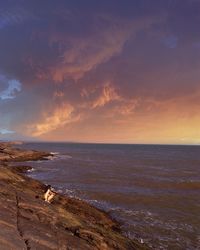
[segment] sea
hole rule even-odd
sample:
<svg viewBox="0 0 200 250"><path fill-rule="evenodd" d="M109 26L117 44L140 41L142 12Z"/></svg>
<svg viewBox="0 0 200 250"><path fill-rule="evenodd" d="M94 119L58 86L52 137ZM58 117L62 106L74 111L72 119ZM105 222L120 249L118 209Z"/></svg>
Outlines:
<svg viewBox="0 0 200 250"><path fill-rule="evenodd" d="M154 249L187 250L195 250L200 249L200 146L158 145L138 145L104 144L64 143L37 143L25 143L19 147L26 149L42 150L52 152L53 156L44 161L30 162L26 163L33 168L28 175L47 184L51 184L57 191L72 197L84 200L97 207L107 212L115 219L120 222L123 233L129 237L140 241L147 244Z"/></svg>

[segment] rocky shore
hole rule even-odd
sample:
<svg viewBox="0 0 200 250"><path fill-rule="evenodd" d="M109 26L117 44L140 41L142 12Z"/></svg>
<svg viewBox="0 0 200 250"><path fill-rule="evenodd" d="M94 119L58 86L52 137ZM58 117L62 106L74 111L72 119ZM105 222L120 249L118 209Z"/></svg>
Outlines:
<svg viewBox="0 0 200 250"><path fill-rule="evenodd" d="M26 151L14 148L11 143L0 143L0 235L0 250L20 250L27 249L44 250L48 249L65 250L81 250L98 249L102 250L113 249L123 250L128 249L148 249L148 247L136 241L131 240L122 235L118 223L110 218L107 214L80 200L70 198L60 194L56 194L52 203L45 202L43 198L46 186L42 183L36 180L31 179L24 174L29 168L28 166L19 166L15 167L8 165L13 161L22 161L43 159L50 154L46 152L30 151Z"/></svg>
<svg viewBox="0 0 200 250"><path fill-rule="evenodd" d="M17 148L13 147L15 146L15 143L5 142L1 142L0 145L0 162L3 161L3 162L8 161L6 162L13 161L11 162L15 161L19 162L35 160L42 160L51 155L50 153L45 152L41 152L33 150L21 150Z"/></svg>

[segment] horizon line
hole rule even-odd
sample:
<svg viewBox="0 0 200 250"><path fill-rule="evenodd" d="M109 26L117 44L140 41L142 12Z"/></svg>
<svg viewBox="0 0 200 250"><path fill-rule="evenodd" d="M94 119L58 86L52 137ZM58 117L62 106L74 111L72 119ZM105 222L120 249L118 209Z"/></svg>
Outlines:
<svg viewBox="0 0 200 250"><path fill-rule="evenodd" d="M80 144L96 144L113 145L146 145L165 146L200 146L200 142L199 144L188 144L170 143L137 143L131 142L133 143L125 142L93 142L75 141L57 141L33 140L8 140L1 140L0 138L0 142L14 142L31 143L63 143Z"/></svg>

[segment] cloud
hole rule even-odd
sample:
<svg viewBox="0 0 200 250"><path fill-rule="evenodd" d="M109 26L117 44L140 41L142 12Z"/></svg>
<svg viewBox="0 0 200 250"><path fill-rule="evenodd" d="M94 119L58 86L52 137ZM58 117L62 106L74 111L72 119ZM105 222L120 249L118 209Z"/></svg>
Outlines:
<svg viewBox="0 0 200 250"><path fill-rule="evenodd" d="M37 121L37 123L28 127L27 129L29 134L35 137L37 137L50 132L64 126L65 125L74 121L78 118L73 118L72 113L74 109L71 105L67 104L63 104L63 105L58 107L54 110L48 112L43 115L43 119L41 121Z"/></svg>
<svg viewBox="0 0 200 250"><path fill-rule="evenodd" d="M131 115L134 114L135 111L137 107L139 107L141 104L141 100L138 98L139 99L127 100L124 99L122 103L116 108L118 113L126 117Z"/></svg>
<svg viewBox="0 0 200 250"><path fill-rule="evenodd" d="M116 0L102 1L79 0L75 1L46 1L2 1L0 13L0 49L1 53L0 62L0 85L0 127L23 134L47 139L51 138L63 140L70 138L74 140L81 138L93 140L104 135L104 139L108 140L108 135L116 140L126 138L133 140L134 136L140 138L154 130L153 136L170 122L170 126L176 123L176 116L182 116L186 117L184 122L190 124L198 112L200 103L199 95L195 98L195 93L199 93L200 65L200 52L199 48L200 40L198 23L200 1L179 0L175 1L162 1L156 0L152 2L147 0L135 1L128 0L124 2ZM182 117L178 122L182 124Z"/></svg>
<svg viewBox="0 0 200 250"><path fill-rule="evenodd" d="M66 13L60 13L59 17L55 17L61 22L66 25L66 28L55 28L54 25L50 24L46 31L38 30L32 33L31 38L31 43L36 43L42 47L44 42L48 45L42 51L39 47L32 55L31 50L28 55L24 57L24 62L29 69L34 72L35 77L42 80L47 79L51 79L55 82L62 82L69 79L77 81L83 77L88 72L92 71L101 64L107 62L114 56L118 55L123 49L123 47L130 35L141 27L145 26L147 21L135 21L135 22L114 17L110 17L105 15L96 14L96 16L90 14L86 17L82 16L75 17L75 13L68 11L66 19ZM81 36L74 32L68 27L70 23L75 24L75 30L77 21L80 26L85 22L84 18L86 18L88 22L82 35Z"/></svg>
<svg viewBox="0 0 200 250"><path fill-rule="evenodd" d="M58 82L62 82L66 78L71 78L75 80L78 80L84 76L84 74L95 68L100 64L105 62L115 55L121 52L123 46L131 32L124 24L117 23L112 20L108 22L108 26L103 29L105 30L98 30L98 26L93 32L93 33L90 37L76 38L65 38L64 41L59 41L65 43L71 49L66 49L63 54L59 64L54 68L52 70L52 76L54 80Z"/></svg>
<svg viewBox="0 0 200 250"><path fill-rule="evenodd" d="M113 87L110 83L106 83L102 88L102 90L98 98L93 102L92 107L93 109L99 107L105 106L108 103L113 102L111 101L121 100L121 98L118 94L114 86Z"/></svg>
<svg viewBox="0 0 200 250"><path fill-rule="evenodd" d="M28 18L27 22L17 23L12 27L7 27L0 32L0 48L2 52L0 60L0 67L6 72L12 75L27 85L43 83L50 81L57 83L65 82L66 80L77 81L82 78L88 73L94 70L102 64L109 61L112 58L120 54L130 37L136 34L139 30L144 29L152 25L158 17L152 17L132 19L118 16L112 14L96 12L83 13L79 10L58 8L59 4L55 10L49 7L47 12L39 11L32 11L27 7ZM16 12L22 17L27 16L16 8ZM12 56L5 51L12 50ZM15 44L12 43L15 39Z"/></svg>
<svg viewBox="0 0 200 250"><path fill-rule="evenodd" d="M53 96L54 98L55 99L62 98L66 95L63 93L63 91L56 90L53 95L55 96Z"/></svg>

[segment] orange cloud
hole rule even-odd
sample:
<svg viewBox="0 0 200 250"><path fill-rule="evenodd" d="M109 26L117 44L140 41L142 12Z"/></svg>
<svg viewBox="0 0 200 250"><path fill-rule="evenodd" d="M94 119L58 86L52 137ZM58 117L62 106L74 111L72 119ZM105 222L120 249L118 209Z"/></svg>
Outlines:
<svg viewBox="0 0 200 250"><path fill-rule="evenodd" d="M126 41L128 40L130 36L134 34L143 27L144 28L150 26L153 21L148 19L134 21L117 19L98 15L95 20L98 25L99 20L108 24L103 29L99 29L97 24L90 36L78 37L72 37L66 36L55 31L51 35L49 39L49 45L53 47L55 44L59 44L60 46L64 48L60 57L58 63L50 68L50 72L52 79L56 82L61 82L67 78L71 78L76 81L80 79L88 72L95 68L99 65L106 62L111 59L114 55L120 54Z"/></svg>
<svg viewBox="0 0 200 250"><path fill-rule="evenodd" d="M28 129L30 134L35 137L37 137L52 131L64 126L65 125L71 122L77 120L72 117L72 113L74 110L74 109L71 105L67 104L63 104L63 105L55 109L54 111L46 113L44 116L42 120L33 125Z"/></svg>
<svg viewBox="0 0 200 250"><path fill-rule="evenodd" d="M55 91L53 95L54 100L55 99L64 97L64 93L61 91Z"/></svg>
<svg viewBox="0 0 200 250"><path fill-rule="evenodd" d="M103 86L102 92L98 98L96 99L92 105L92 108L95 108L104 106L108 103L116 100L121 100L121 98L116 91L116 89L109 83L108 83Z"/></svg>
<svg viewBox="0 0 200 250"><path fill-rule="evenodd" d="M107 61L113 56L120 52L126 40L129 35L129 31L122 31L114 29L109 31L102 33L98 35L94 33L93 37L79 39L73 38L67 40L65 44L68 44L71 49L66 51L63 55L61 64L56 67L51 69L52 78L56 82L62 82L66 78L71 78L75 80L78 80L83 77L85 73L91 70L100 64Z"/></svg>
<svg viewBox="0 0 200 250"><path fill-rule="evenodd" d="M117 112L124 116L128 116L132 114L132 112L133 114L137 106L139 106L140 102L140 100L138 97L137 99L129 100L128 100L123 99L123 102L119 105L121 106L117 107Z"/></svg>

